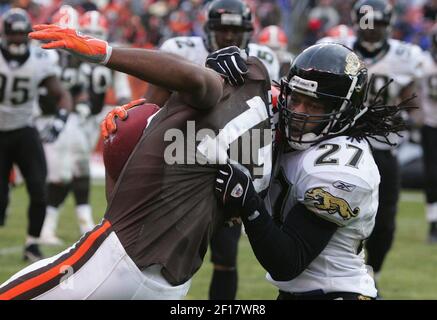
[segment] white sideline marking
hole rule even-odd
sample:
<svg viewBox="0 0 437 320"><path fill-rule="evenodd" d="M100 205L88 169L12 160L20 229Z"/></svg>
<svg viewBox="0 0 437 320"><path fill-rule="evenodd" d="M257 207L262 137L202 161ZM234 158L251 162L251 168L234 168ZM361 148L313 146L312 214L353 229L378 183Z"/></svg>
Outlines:
<svg viewBox="0 0 437 320"><path fill-rule="evenodd" d="M23 246L13 246L15 247L1 248L0 249L0 256L6 255L15 254L22 251L23 250Z"/></svg>
<svg viewBox="0 0 437 320"><path fill-rule="evenodd" d="M400 201L410 202L421 203L425 203L425 198L423 193L402 193L400 199Z"/></svg>

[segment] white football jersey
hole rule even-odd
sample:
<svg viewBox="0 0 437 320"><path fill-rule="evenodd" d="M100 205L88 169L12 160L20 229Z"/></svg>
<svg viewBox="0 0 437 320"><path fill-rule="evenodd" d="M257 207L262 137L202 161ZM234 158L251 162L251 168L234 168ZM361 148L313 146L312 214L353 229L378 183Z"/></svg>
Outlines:
<svg viewBox="0 0 437 320"><path fill-rule="evenodd" d="M367 59L361 56L359 52L354 52L361 57L367 66L369 79L374 76L373 86L369 90L369 98L374 97L379 90L391 79L394 81L389 85L388 89L381 97L384 103L393 105L400 102L400 94L403 88L415 81L418 81L422 76L422 62L423 52L419 46L393 39L388 39L389 49L383 56L378 55L372 59ZM340 43L352 49L356 41L356 36L351 36L339 39L329 37L319 40L318 43L327 42L335 42ZM382 143L370 138L371 145L376 149L387 150L394 148L386 144ZM399 136L395 134L390 134L389 139L392 143L399 144L401 141Z"/></svg>
<svg viewBox="0 0 437 320"><path fill-rule="evenodd" d="M95 64L82 63L80 67L80 73L86 88L89 88L90 92L96 95L105 95L107 90L111 87L113 87L115 95L118 100L122 99L129 100L131 99L131 91L127 76L126 74L108 69L107 67Z"/></svg>
<svg viewBox="0 0 437 320"><path fill-rule="evenodd" d="M42 81L48 77L57 75L58 71L55 54L49 54L44 50L36 46L30 45L30 55L24 63L20 65L14 65L14 62L9 63L0 52L0 131L6 131L13 130L25 127L33 124L34 110L35 101L39 93L38 88Z"/></svg>
<svg viewBox="0 0 437 320"><path fill-rule="evenodd" d="M437 128L437 63L432 56L430 52L425 52L423 64L424 76L422 79L421 87L422 93L422 110L423 114L424 124L431 127Z"/></svg>
<svg viewBox="0 0 437 320"><path fill-rule="evenodd" d="M202 37L194 36L190 37L177 37L168 39L161 45L160 50L161 50L179 55L196 64L204 66L206 59L209 54ZM259 58L263 63L267 69L269 74L270 80L279 80L279 73L280 65L277 56L271 49L266 46L260 45L253 43L249 43L248 47L249 55Z"/></svg>
<svg viewBox="0 0 437 320"><path fill-rule="evenodd" d="M354 292L373 297L377 296L373 278L369 274L366 267L363 246L363 241L370 236L373 229L378 205L378 188L380 181L379 171L374 161L369 145L366 141L352 141L343 135L322 142L304 151L296 151L280 154L279 167L271 184L266 202L268 207L273 208L273 218L282 222L297 203L302 203L315 215L321 219L325 219L338 225L337 230L325 248L300 275L290 281L275 281L268 273L266 278L281 290L296 293L322 289L325 292Z"/></svg>

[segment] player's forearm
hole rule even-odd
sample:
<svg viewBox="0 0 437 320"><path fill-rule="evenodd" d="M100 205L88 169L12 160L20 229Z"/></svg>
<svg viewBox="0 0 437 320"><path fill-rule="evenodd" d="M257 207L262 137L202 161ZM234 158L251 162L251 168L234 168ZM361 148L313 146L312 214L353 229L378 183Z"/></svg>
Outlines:
<svg viewBox="0 0 437 320"><path fill-rule="evenodd" d="M420 127L423 123L424 119L423 118L423 114L421 109L423 94L419 89L416 82L412 82L407 86L400 92L400 97L401 101L408 101L404 104L410 109L406 109L409 115L410 124L414 127Z"/></svg>
<svg viewBox="0 0 437 320"><path fill-rule="evenodd" d="M64 109L70 112L73 108L73 101L71 95L68 91L64 90L63 90L60 96L58 105L59 107L59 109Z"/></svg>
<svg viewBox="0 0 437 320"><path fill-rule="evenodd" d="M176 56L152 50L124 48L113 48L104 41L80 34L75 29L64 28L54 25L33 25L34 32L28 33L31 39L45 41L41 48L48 49L64 49L81 59L88 62L104 64L114 70L129 74L151 83L180 93L183 101L195 108L207 109L215 105L221 97L223 86L222 78L214 71L198 66Z"/></svg>
<svg viewBox="0 0 437 320"><path fill-rule="evenodd" d="M301 205L296 206L289 214L284 224L281 228L277 226L267 212L263 203L259 203L258 208L259 216L255 219L251 221L244 219L245 229L255 255L260 263L270 274L275 281L288 281L293 279L305 270L315 257L325 248L336 228L335 226L331 226L325 227L327 222L315 223L307 218L306 208Z"/></svg>
<svg viewBox="0 0 437 320"><path fill-rule="evenodd" d="M42 86L46 87L47 92L47 96L52 98L52 99L56 105L56 108L60 109L64 109L68 111L68 112L72 111L73 107L73 100L70 92L64 89L59 79L53 76L46 79L42 82Z"/></svg>
<svg viewBox="0 0 437 320"><path fill-rule="evenodd" d="M176 91L182 94L187 103L198 108L208 108L216 104L220 98L222 93L222 84L221 79L215 72L189 62L171 54L153 50L137 49L114 48L111 57L106 65L112 69L129 74L148 82L158 86L163 87L171 91Z"/></svg>

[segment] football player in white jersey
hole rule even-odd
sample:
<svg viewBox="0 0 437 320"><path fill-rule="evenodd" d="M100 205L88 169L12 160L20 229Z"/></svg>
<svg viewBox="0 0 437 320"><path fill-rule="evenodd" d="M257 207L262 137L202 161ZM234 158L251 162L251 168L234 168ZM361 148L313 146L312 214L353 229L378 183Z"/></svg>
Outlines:
<svg viewBox="0 0 437 320"><path fill-rule="evenodd" d="M279 98L282 139L274 170L268 198L264 202L254 191L251 178L236 166L229 164L219 170L216 181L216 191L218 199L231 210L238 209L254 252L258 260L268 272L267 279L280 290L278 299L368 299L378 296L374 281L366 267L363 242L373 231L378 204L378 188L380 177L367 138L376 135L387 136L389 131L397 130L389 124L399 109L381 105L374 109L363 102L367 88L367 70L364 64L353 51L339 44L325 43L310 47L296 57L286 78L281 81L281 92Z"/></svg>
<svg viewBox="0 0 437 320"><path fill-rule="evenodd" d="M371 99L377 97L385 103L393 104L411 97L415 90L415 85L422 75L421 70L423 52L418 46L389 38L393 16L392 6L385 0L361 0L355 4L352 15L355 25L356 36L345 37L341 38L342 43L355 51L366 64L369 72L369 76L374 78L369 82L370 87L369 94ZM386 144L378 140L385 140L380 138L370 140L374 153L375 160L380 171L381 177L379 207L374 231L365 246L368 251L368 263L373 269L376 279L378 279L386 255L390 249L393 242L395 230L395 218L397 211L397 206L400 190L400 175L397 154L397 147L402 141L400 136L393 134L387 137L392 145ZM337 42L340 40L325 38L318 42ZM418 107L418 99L410 100L409 104ZM386 90L380 90L392 79L393 81Z"/></svg>
<svg viewBox="0 0 437 320"><path fill-rule="evenodd" d="M267 69L271 80L279 80L279 62L275 54L270 48L253 43L249 43L253 29L253 18L249 7L241 0L216 0L211 2L207 8L205 27L205 37L177 37L169 39L161 45L160 50L176 54L203 66L209 53L230 46L237 46L242 49L247 49L248 55L257 57L263 62ZM209 294L209 298L215 300L230 300L235 299L237 288L237 274L236 265L238 242L241 232L241 226L237 225L231 228L223 227L213 238L211 242L212 260L214 268ZM170 92L150 85L145 97L148 102L163 106L170 96Z"/></svg>
<svg viewBox="0 0 437 320"><path fill-rule="evenodd" d="M192 62L204 66L208 54L219 49L235 45L246 50L250 56L255 56L261 60L267 68L271 80L278 80L280 66L279 61L276 55L271 49L266 46L249 42L253 31L253 21L252 14L249 7L241 0L216 0L209 3L206 8L206 21L204 27L205 36L179 37L171 38L167 40L160 46L160 50L176 54ZM168 100L170 93L154 86L150 86L145 97L150 102L161 106Z"/></svg>
<svg viewBox="0 0 437 320"><path fill-rule="evenodd" d="M91 210L88 204L88 193L87 186L89 180L86 161L82 161L82 155L87 152L89 142L83 128L90 111L89 98L80 71L81 61L65 52L59 51L59 73L64 87L70 92L73 99L74 111L68 119L65 129L54 143L48 143L44 145L48 166L48 203L45 221L41 232L40 243L48 245L59 245L63 243L56 235L60 207L71 190L76 203L76 212L81 233L85 233L94 227ZM52 22L62 27L79 28L79 12L70 5L62 5L53 16Z"/></svg>
<svg viewBox="0 0 437 320"><path fill-rule="evenodd" d="M49 204L45 221L41 235L41 243L55 245L63 243L56 235L60 208L70 191L74 194L76 205L76 210L80 231L83 234L91 230L94 226L91 207L89 203L90 181L90 158L99 137L99 125L104 116L100 113L104 106L106 93L110 86L114 86L116 95L118 99L118 103L123 104L130 100L131 91L127 79L127 75L112 71L104 66L82 62L67 53L61 51L60 54L70 61L77 63L64 66L62 74L65 75L65 80L70 80L67 84L70 89L74 90L74 96L77 97L75 107L76 112L70 120L66 130L54 146L49 146L48 155L49 162L54 164L49 169ZM72 6L64 5L60 9L54 23L69 28L79 28L84 33L106 41L109 33L106 18L97 11L89 11L80 16ZM62 156L67 152L69 156Z"/></svg>
<svg viewBox="0 0 437 320"><path fill-rule="evenodd" d="M424 58L424 63L423 67L424 73L423 81L421 87L423 92L422 97L422 109L423 126L421 130L421 139L424 157L425 181L426 209L426 216L430 226L428 240L431 243L437 243L437 148L436 150L437 142L437 28L434 27L431 33L432 43L432 47L431 52L426 52Z"/></svg>
<svg viewBox="0 0 437 320"><path fill-rule="evenodd" d="M71 97L63 88L56 74L56 65L53 61L52 56L46 52L30 44L26 34L31 31L30 18L23 9L10 9L2 16L2 28L0 52L0 177L0 225L4 225L5 213L8 203L8 183L9 173L13 164L17 164L24 178L30 199L30 204L28 210L29 223L24 258L31 261L35 261L42 258L37 242L45 216L47 196L45 189L46 171L46 162L41 142L41 138L47 141L53 141L63 128L68 116L67 110L71 109ZM34 109L41 87L45 90L50 98L52 107L58 110L52 122L47 124L40 136L34 126Z"/></svg>

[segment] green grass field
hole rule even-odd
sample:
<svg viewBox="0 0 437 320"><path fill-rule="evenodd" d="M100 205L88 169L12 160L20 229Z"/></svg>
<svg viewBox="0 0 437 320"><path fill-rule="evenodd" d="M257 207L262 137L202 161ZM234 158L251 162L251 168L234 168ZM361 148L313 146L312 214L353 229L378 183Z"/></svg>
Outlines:
<svg viewBox="0 0 437 320"><path fill-rule="evenodd" d="M386 261L379 285L383 299L437 299L437 245L431 246L426 243L427 225L424 218L423 197L419 192L403 192L397 223L398 228L394 245ZM12 191L7 225L0 229L0 284L26 265L22 260L22 247L26 231L27 219L26 220L27 198L24 187L20 186ZM240 242L238 263L239 269L239 282L238 299L275 299L277 294L275 289L265 280L265 273L253 256L247 237L243 236ZM79 232L74 213L73 200L69 198L61 214L58 236L66 241L65 247L79 239ZM211 265L208 254L199 272L195 276L187 299L207 299L209 283L211 274ZM92 203L94 210L95 221L99 221L105 208L104 187L97 185L92 188ZM62 247L41 247L45 255L49 256L61 251Z"/></svg>

